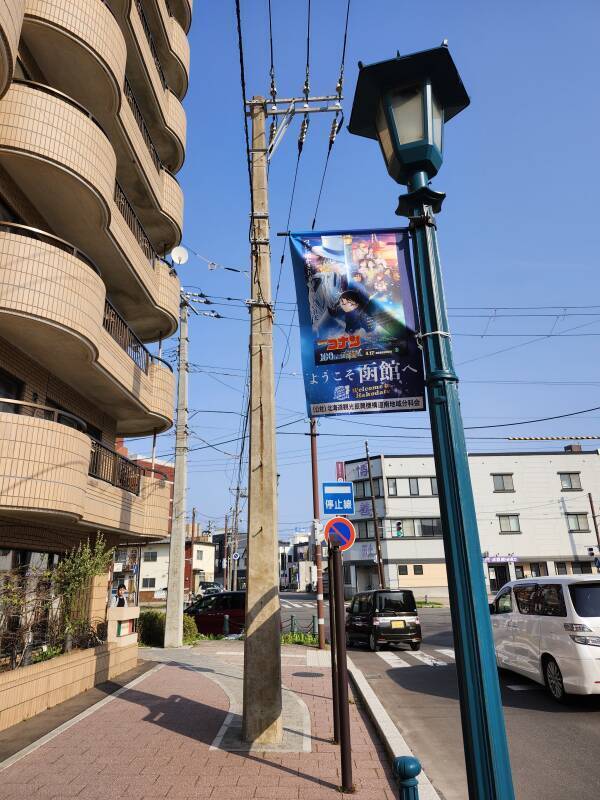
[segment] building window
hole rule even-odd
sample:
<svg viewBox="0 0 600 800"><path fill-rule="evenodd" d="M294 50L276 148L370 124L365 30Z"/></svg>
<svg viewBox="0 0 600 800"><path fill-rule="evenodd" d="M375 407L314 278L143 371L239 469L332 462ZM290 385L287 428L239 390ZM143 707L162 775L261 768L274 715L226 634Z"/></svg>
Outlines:
<svg viewBox="0 0 600 800"><path fill-rule="evenodd" d="M566 562L559 561L555 561L557 562L554 562L555 570L555 574L558 575L564 575L568 574L567 571L567 566Z"/></svg>
<svg viewBox="0 0 600 800"><path fill-rule="evenodd" d="M510 514L508 515L498 515L500 527L500 533L520 533L519 514Z"/></svg>
<svg viewBox="0 0 600 800"><path fill-rule="evenodd" d="M572 562L572 571L574 575L583 574L592 574L592 563L588 561L589 562Z"/></svg>
<svg viewBox="0 0 600 800"><path fill-rule="evenodd" d="M546 562L530 562L530 573L532 578L542 577L548 575L547 565Z"/></svg>
<svg viewBox="0 0 600 800"><path fill-rule="evenodd" d="M440 518L419 518L415 519L405 519L392 521L393 536L401 538L440 538L442 534L441 522Z"/></svg>
<svg viewBox="0 0 600 800"><path fill-rule="evenodd" d="M145 589L150 589L155 588L156 583L156 579L154 578L143 578L142 581L142 588Z"/></svg>
<svg viewBox="0 0 600 800"><path fill-rule="evenodd" d="M399 565L398 568L398 575L401 576L407 576L408 574L408 566L406 565Z"/></svg>
<svg viewBox="0 0 600 800"><path fill-rule="evenodd" d="M354 523L357 532L357 536L359 539L374 538L375 532L373 520L363 520Z"/></svg>
<svg viewBox="0 0 600 800"><path fill-rule="evenodd" d="M432 477L430 478L431 486L431 492L432 496L438 496L438 488L437 479L436 477Z"/></svg>
<svg viewBox="0 0 600 800"><path fill-rule="evenodd" d="M144 556L143 558L144 562L157 562L157 555L158 555L157 551L146 551L144 552Z"/></svg>
<svg viewBox="0 0 600 800"><path fill-rule="evenodd" d="M367 499L371 498L371 490L370 481L366 480L354 481L354 494L356 499ZM383 490L383 478L373 478L373 484L376 498L382 497L384 495Z"/></svg>
<svg viewBox="0 0 600 800"><path fill-rule="evenodd" d="M343 568L343 576L344 584L347 585L351 585L352 581L351 572L351 565L344 565Z"/></svg>
<svg viewBox="0 0 600 800"><path fill-rule="evenodd" d="M198 548L196 552L196 556L197 560L203 560L203 550L200 548Z"/></svg>
<svg viewBox="0 0 600 800"><path fill-rule="evenodd" d="M414 575L423 575L423 565L422 565L417 564L413 565L413 571Z"/></svg>
<svg viewBox="0 0 600 800"><path fill-rule="evenodd" d="M387 479L388 489L388 495L393 497L397 496L397 488L396 479L394 478L389 478Z"/></svg>
<svg viewBox="0 0 600 800"><path fill-rule="evenodd" d="M559 473L559 477L561 482L562 491L582 491L580 473L572 472L568 473Z"/></svg>
<svg viewBox="0 0 600 800"><path fill-rule="evenodd" d="M589 531L588 517L587 513L575 513L571 514L567 514L567 519L569 532L582 532Z"/></svg>
<svg viewBox="0 0 600 800"><path fill-rule="evenodd" d="M520 579L524 578L524 570L523 565L515 565L515 573L516 579Z"/></svg>
<svg viewBox="0 0 600 800"><path fill-rule="evenodd" d="M409 478L409 490L410 496L419 496L419 483L418 478Z"/></svg>
<svg viewBox="0 0 600 800"><path fill-rule="evenodd" d="M493 474L492 477L493 478L494 492L514 492L513 478L512 474Z"/></svg>

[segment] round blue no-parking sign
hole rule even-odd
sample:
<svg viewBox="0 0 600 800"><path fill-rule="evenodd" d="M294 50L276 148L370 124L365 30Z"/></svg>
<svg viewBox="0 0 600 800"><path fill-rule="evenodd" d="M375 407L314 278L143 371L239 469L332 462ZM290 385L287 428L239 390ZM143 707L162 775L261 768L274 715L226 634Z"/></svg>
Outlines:
<svg viewBox="0 0 600 800"><path fill-rule="evenodd" d="M351 521L343 517L334 517L326 523L324 531L325 538L329 545L339 547L340 551L344 551L350 548L354 543L356 536L355 528Z"/></svg>

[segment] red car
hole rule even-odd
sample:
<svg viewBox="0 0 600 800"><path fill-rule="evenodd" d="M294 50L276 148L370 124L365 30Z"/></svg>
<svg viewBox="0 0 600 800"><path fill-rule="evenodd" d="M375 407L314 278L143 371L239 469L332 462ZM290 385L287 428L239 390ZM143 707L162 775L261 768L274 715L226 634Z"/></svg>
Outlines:
<svg viewBox="0 0 600 800"><path fill-rule="evenodd" d="M225 616L229 616L229 634L241 633L245 627L245 603L246 593L242 591L234 592L221 592L217 594L206 596L197 601L185 609L185 613L193 616L199 633L216 635L224 633Z"/></svg>

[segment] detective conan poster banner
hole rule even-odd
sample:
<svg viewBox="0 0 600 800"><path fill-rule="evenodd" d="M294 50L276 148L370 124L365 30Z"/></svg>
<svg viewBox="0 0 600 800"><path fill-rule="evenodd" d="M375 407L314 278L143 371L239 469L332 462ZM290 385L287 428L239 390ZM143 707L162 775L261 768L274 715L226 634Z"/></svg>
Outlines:
<svg viewBox="0 0 600 800"><path fill-rule="evenodd" d="M309 417L344 414L425 410L425 399L422 356L415 337L417 315L411 267L408 232L404 229L393 230L293 233L290 238L300 325L302 362Z"/></svg>

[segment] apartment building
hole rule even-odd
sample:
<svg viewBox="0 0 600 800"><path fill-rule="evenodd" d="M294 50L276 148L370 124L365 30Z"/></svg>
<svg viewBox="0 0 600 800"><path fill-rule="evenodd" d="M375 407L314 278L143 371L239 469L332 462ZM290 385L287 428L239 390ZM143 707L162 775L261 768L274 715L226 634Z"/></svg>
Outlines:
<svg viewBox="0 0 600 800"><path fill-rule="evenodd" d="M596 572L595 560L600 552L594 512L600 501L600 452L596 450L583 451L579 445L569 445L562 451L469 454L469 465L474 494L481 548L481 565L489 593L494 592L511 578ZM409 586L420 596L447 597L448 593L438 496L438 486L433 455L384 455L371 458L374 481L375 511L382 536L382 552L386 582L392 587ZM345 461L346 479L353 482L357 512L353 519L357 529L357 543L344 556L346 591L357 591L377 586L376 556L372 500L366 460Z"/></svg>
<svg viewBox="0 0 600 800"><path fill-rule="evenodd" d="M174 376L170 366L158 356L159 343L177 330L180 284L164 256L182 239L183 197L176 175L184 161L186 124L182 101L188 86L189 48L186 33L191 22L192 0L0 0L0 521L0 548L25 553L59 554L101 532L111 546L132 545L167 535L171 487L163 477L117 453L116 438L165 432L173 422Z"/></svg>

